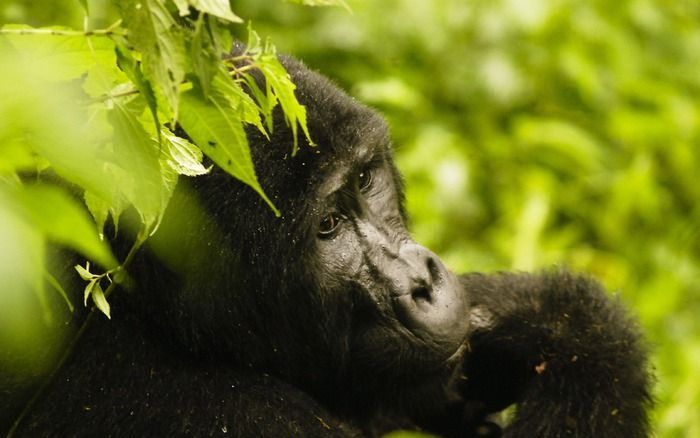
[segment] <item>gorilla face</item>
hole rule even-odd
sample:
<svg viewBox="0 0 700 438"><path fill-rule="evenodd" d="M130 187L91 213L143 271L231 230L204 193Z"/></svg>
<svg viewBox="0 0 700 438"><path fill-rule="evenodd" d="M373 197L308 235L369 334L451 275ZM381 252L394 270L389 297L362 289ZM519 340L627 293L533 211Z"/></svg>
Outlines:
<svg viewBox="0 0 700 438"><path fill-rule="evenodd" d="M389 145L384 141L371 140L368 145L365 138L364 143L355 148L355 158L351 167L335 167L319 190L321 210L314 250L323 268L319 274L321 289L330 289L339 294L351 293L354 298L350 356L358 362L376 364L382 359L414 374L431 372L459 350L466 337L468 329L467 301L453 274L448 271L437 256L411 239L406 229L396 168L393 164Z"/></svg>

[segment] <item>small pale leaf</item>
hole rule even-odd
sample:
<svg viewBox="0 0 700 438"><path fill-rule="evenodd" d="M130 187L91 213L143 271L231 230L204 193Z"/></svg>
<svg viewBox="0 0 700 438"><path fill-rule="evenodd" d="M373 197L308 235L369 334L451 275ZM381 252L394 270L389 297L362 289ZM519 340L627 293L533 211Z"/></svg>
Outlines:
<svg viewBox="0 0 700 438"><path fill-rule="evenodd" d="M87 306L87 301L90 296L92 293L97 282L98 278L94 278L89 281L84 290L84 305Z"/></svg>
<svg viewBox="0 0 700 438"><path fill-rule="evenodd" d="M75 265L75 269L79 274L82 279L86 281L90 281L99 276L95 274L92 274L89 270L89 262L87 262L86 267L82 267L81 265Z"/></svg>
<svg viewBox="0 0 700 438"><path fill-rule="evenodd" d="M187 16L190 14L189 7L189 1L187 0L173 0L173 2L176 6L178 8L178 12L180 16Z"/></svg>
<svg viewBox="0 0 700 438"><path fill-rule="evenodd" d="M189 0L189 3L198 10L228 21L234 23L241 23L244 21L232 12L230 7L229 0Z"/></svg>
<svg viewBox="0 0 700 438"><path fill-rule="evenodd" d="M165 143L168 147L166 161L169 166L179 174L190 176L198 176L208 173L212 167L206 168L202 163L203 155L201 149L187 140L177 136L165 128L162 128L161 133L166 142Z"/></svg>
<svg viewBox="0 0 700 438"><path fill-rule="evenodd" d="M108 319L111 319L110 310L110 306L99 283L95 283L95 285L92 291L92 298L95 305L102 313L106 315Z"/></svg>

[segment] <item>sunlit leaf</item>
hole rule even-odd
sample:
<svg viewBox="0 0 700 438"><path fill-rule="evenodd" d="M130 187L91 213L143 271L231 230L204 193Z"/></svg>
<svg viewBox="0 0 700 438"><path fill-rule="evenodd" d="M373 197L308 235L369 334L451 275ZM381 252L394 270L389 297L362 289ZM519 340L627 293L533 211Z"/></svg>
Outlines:
<svg viewBox="0 0 700 438"><path fill-rule="evenodd" d="M94 303L97 308L109 319L111 319L110 306L99 283L100 282L96 282L93 287L91 292L91 296Z"/></svg>
<svg viewBox="0 0 700 438"><path fill-rule="evenodd" d="M240 23L244 21L232 12L230 7L229 0L189 0L189 3L198 10L234 23Z"/></svg>
<svg viewBox="0 0 700 438"><path fill-rule="evenodd" d="M202 163L202 150L190 142L186 139L177 136L164 128L162 131L163 138L167 141L165 143L168 147L168 151L166 155L166 161L169 166L179 174L190 176L197 176L205 174L209 172L211 168L206 168Z"/></svg>
<svg viewBox="0 0 700 438"><path fill-rule="evenodd" d="M240 115L230 109L230 103L215 87L207 100L200 90L195 88L182 94L180 113L180 122L187 133L202 150L208 156L220 167L258 192L274 211L279 214L260 186L256 176L246 135Z"/></svg>
<svg viewBox="0 0 700 438"><path fill-rule="evenodd" d="M266 116L267 120L272 121L272 109L274 102L270 108L270 102L264 94L260 97L262 101L259 105L265 105L264 109L256 104L252 97L243 90L240 83L232 80L228 72L222 65L214 78L215 86L228 101L232 110L238 112L239 116L244 123L251 124L257 127L260 132L267 135L262 123L260 115L261 109ZM254 85L256 92L260 92L259 88L253 79L248 74L247 76Z"/></svg>
<svg viewBox="0 0 700 438"><path fill-rule="evenodd" d="M86 281L90 281L99 276L95 274L92 274L89 270L90 265L88 261L85 268L80 265L76 265L75 268L78 273L82 279Z"/></svg>
<svg viewBox="0 0 700 438"><path fill-rule="evenodd" d="M213 43L215 52L221 54L230 52L233 45L233 38L227 26L223 25L217 20L207 20L208 29Z"/></svg>
<svg viewBox="0 0 700 438"><path fill-rule="evenodd" d="M117 62L119 66L128 77L139 92L141 97L145 100L152 115L155 129L158 129L159 124L157 98L150 82L145 79L141 67L141 63L133 57L131 51L126 47L125 42L120 40L116 47Z"/></svg>
<svg viewBox="0 0 700 438"><path fill-rule="evenodd" d="M190 12L189 8L190 4L189 0L172 0L173 2L176 6L178 10L179 15L182 16L186 16L190 14Z"/></svg>
<svg viewBox="0 0 700 438"><path fill-rule="evenodd" d="M98 276L90 279L87 285L85 286L83 296L84 300L84 304L86 307L88 298L91 298L97 309L98 309L110 319L111 319L110 310L110 306L106 299L100 283L101 277Z"/></svg>
<svg viewBox="0 0 700 438"><path fill-rule="evenodd" d="M283 110L285 119L292 132L294 143L293 155L298 148L297 125L301 127L308 141L313 144L306 123L306 108L298 102L294 93L296 87L286 71L278 59L273 48L268 45L264 54L257 59L257 65L265 77L266 84L273 91Z"/></svg>
<svg viewBox="0 0 700 438"><path fill-rule="evenodd" d="M92 293L99 279L100 278L92 278L91 280L90 278L88 284L85 286L83 295L84 297L84 306L87 306L87 301L90 296Z"/></svg>
<svg viewBox="0 0 700 438"><path fill-rule="evenodd" d="M66 193L58 188L45 185L26 186L15 194L16 205L20 210L24 218L49 239L57 243L65 245L78 251L87 257L96 261L108 268L115 267L117 263L106 243L99 239L95 225L90 219L87 213L77 202Z"/></svg>
<svg viewBox="0 0 700 438"><path fill-rule="evenodd" d="M286 0L292 3L300 4L308 6L337 6L342 7L351 13L351 9L348 5L345 0Z"/></svg>
<svg viewBox="0 0 700 438"><path fill-rule="evenodd" d="M151 138L134 114L130 113L123 105L115 105L110 114L110 120L114 126L114 149L116 162L127 174L112 168L113 175L119 178L118 181L127 198L134 206L142 217L143 222L149 226L153 225L161 214L165 207L161 201L160 193L161 187L161 171L158 158L159 152L152 142ZM135 179L136 185L128 186L128 179Z"/></svg>
<svg viewBox="0 0 700 438"><path fill-rule="evenodd" d="M204 15L200 15L196 21L193 35L191 39L189 55L192 61L192 68L205 96L208 96L212 79L217 70L220 61L221 53L217 53L214 45L210 38Z"/></svg>
<svg viewBox="0 0 700 438"><path fill-rule="evenodd" d="M5 34L0 35L0 39L10 42L15 51L15 55L21 58L21 62L33 67L35 77L40 80L50 82L57 82L80 77L97 64L114 68L114 44L109 38L93 36L78 35L62 35L57 33L67 29L58 27L41 29L47 33ZM8 25L2 29L11 29L33 31L36 30L28 26ZM53 29L57 34L50 34ZM53 68L45 68L49 65Z"/></svg>
<svg viewBox="0 0 700 438"><path fill-rule="evenodd" d="M33 62L27 61L26 56L20 57L14 50L0 44L0 72L4 80L0 81L0 129L0 150L5 158L0 161L7 167L29 167L32 163L26 159L32 157L36 164L48 163L56 173L68 180L96 193L106 194L113 190L112 183L96 163L104 161L106 153L100 148L102 139L110 136L108 125L101 123L99 118L88 117L87 107L80 100L85 96L69 84L48 82L44 79L45 71L61 68L56 61L50 60L37 71ZM15 151L6 155L4 151Z"/></svg>
<svg viewBox="0 0 700 438"><path fill-rule="evenodd" d="M118 0L117 4L120 8L125 25L129 31L129 42L139 50L142 56L143 68L143 74L153 87L162 93L175 119L178 106L179 87L185 76L185 61L184 36L162 0Z"/></svg>

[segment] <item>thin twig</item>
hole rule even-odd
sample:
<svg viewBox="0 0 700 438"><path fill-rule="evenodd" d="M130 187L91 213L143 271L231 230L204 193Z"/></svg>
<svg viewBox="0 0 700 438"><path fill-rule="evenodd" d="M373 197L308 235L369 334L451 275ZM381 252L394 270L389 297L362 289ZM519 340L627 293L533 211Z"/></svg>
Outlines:
<svg viewBox="0 0 700 438"><path fill-rule="evenodd" d="M106 29L90 30L85 31L71 30L45 29L8 29L4 28L0 29L0 35L4 34L9 35L41 35L64 36L86 36L84 37L95 36L107 37L116 36L126 36L126 32L119 32L114 30L113 25Z"/></svg>
<svg viewBox="0 0 700 438"><path fill-rule="evenodd" d="M126 97L140 93L139 89L132 89L117 93L110 93L90 99L88 103L99 103L116 98Z"/></svg>

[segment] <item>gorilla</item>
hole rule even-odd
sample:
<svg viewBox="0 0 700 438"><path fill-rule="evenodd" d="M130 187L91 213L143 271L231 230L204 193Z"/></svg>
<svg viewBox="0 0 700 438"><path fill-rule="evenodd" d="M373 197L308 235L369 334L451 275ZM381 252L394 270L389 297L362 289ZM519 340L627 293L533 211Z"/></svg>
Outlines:
<svg viewBox="0 0 700 438"><path fill-rule="evenodd" d="M297 97L307 110L308 126L316 146L302 143L297 155L290 154L294 140L279 111L269 138L252 129L248 135L260 184L283 214L278 219L254 191L216 167L206 176L181 180L158 233L138 255L130 267L130 286L112 295L112 321L96 316L74 349L70 358L12 432L16 436L225 436L248 437L377 437L395 430L421 431L446 437L646 437L649 433L648 411L652 402L646 346L637 324L617 298L611 298L594 280L558 269L540 273L452 274L435 254L412 240L407 230L401 177L394 163L387 127L381 117L293 58L281 58L297 87Z"/></svg>

